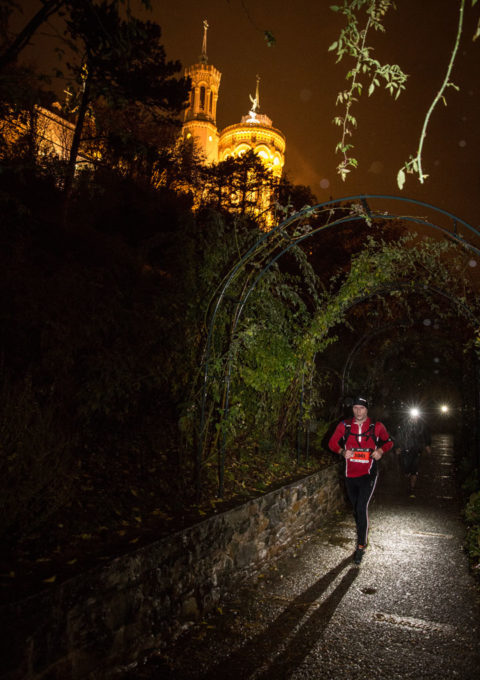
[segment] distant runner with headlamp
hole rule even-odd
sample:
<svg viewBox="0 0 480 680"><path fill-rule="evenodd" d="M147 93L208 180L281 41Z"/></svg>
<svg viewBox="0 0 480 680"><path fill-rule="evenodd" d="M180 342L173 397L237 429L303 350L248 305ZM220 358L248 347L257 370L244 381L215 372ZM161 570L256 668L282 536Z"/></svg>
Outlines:
<svg viewBox="0 0 480 680"><path fill-rule="evenodd" d="M400 455L400 460L401 468L408 481L408 488L411 498L416 498L414 493L418 475L419 460L423 451L431 453L431 435L427 426L420 416L418 409L411 409L409 413L396 428L394 433L395 443L395 452Z"/></svg>
<svg viewBox="0 0 480 680"><path fill-rule="evenodd" d="M362 396L354 398L352 407L353 418L341 421L337 426L329 442L329 448L334 452L343 456L345 460L345 476L347 494L353 507L357 533L357 542L354 557L354 563L360 564L367 546L369 525L368 516L368 506L376 485L378 470L377 461L381 459L383 455L393 447L393 442L382 422L373 422L368 416L368 400Z"/></svg>

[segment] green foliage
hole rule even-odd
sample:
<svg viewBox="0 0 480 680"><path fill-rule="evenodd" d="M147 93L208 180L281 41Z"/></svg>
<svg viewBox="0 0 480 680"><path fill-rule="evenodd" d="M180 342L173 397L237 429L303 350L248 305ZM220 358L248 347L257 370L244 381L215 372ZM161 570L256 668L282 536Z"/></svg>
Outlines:
<svg viewBox="0 0 480 680"><path fill-rule="evenodd" d="M470 560L475 564L480 563L480 490L471 495L465 509L465 519L467 523L466 547Z"/></svg>
<svg viewBox="0 0 480 680"><path fill-rule="evenodd" d="M460 476L463 481L462 484L462 490L465 494L470 495L474 493L480 486L480 481L478 475L478 469L473 467L471 461L468 459L462 459L459 471Z"/></svg>
<svg viewBox="0 0 480 680"><path fill-rule="evenodd" d="M332 280L330 289L322 287L309 262L297 256L298 243L317 229L309 220L315 221L316 216L305 211L305 221L293 220L285 228L262 239L230 270L231 282L227 297L234 296L243 313L239 318L235 306L229 314L234 329L229 333L227 322L215 332L215 369L209 372L209 391L215 407L211 414L220 419L220 430L227 440L207 435L204 441L204 455L218 446L223 466L225 450L235 447L234 441L250 433L256 441L269 439L276 441L279 449L287 442L294 442L299 420L306 423L311 416L311 403L322 401L313 391L308 403L300 406L301 396L317 359L336 341L336 329L347 322L347 315L359 305L368 306L370 316L389 319L399 315L411 316L411 306L419 295L441 319L461 312L470 324L475 303L464 277L464 257L457 245L425 239L419 240L415 234L387 242L363 235L349 264ZM374 227L374 217L358 206L350 211L370 227ZM438 289L447 290L455 305L442 305L434 298ZM276 261L277 253L288 245L289 253L282 258L282 271ZM301 278L288 270L287 261L299 267ZM236 423L229 408L240 416ZM230 399L229 407L225 408L227 393Z"/></svg>
<svg viewBox="0 0 480 680"><path fill-rule="evenodd" d="M480 491L477 491L470 496L469 500L465 509L465 518L468 524L480 524Z"/></svg>
<svg viewBox="0 0 480 680"><path fill-rule="evenodd" d="M480 524L475 524L467 529L466 542L466 547L469 557L474 564L478 565L480 558Z"/></svg>
<svg viewBox="0 0 480 680"><path fill-rule="evenodd" d="M267 43L268 47L272 47L276 45L276 39L273 33L269 30L265 30L264 34L265 40Z"/></svg>
<svg viewBox="0 0 480 680"><path fill-rule="evenodd" d="M332 11L340 13L346 17L347 25L341 32L338 40L331 44L328 49L336 53L338 63L345 55L354 59L354 66L345 76L349 87L338 94L336 104L344 107L344 114L334 118L334 124L341 128L341 140L337 143L335 151L344 157L336 169L344 182L351 170L358 166L358 161L350 155L354 145L348 141L353 135L353 129L357 127L357 121L351 112L352 106L359 101L364 89L364 85L368 84L368 93L370 97L383 81L385 89L396 99L405 88L407 77L397 64L382 64L372 57L373 47L367 45L367 37L370 30L385 31L383 23L388 9L395 6L393 0L345 0L342 6L331 6ZM359 12L365 10L366 18L365 25L360 27Z"/></svg>
<svg viewBox="0 0 480 680"><path fill-rule="evenodd" d="M251 387L258 392L269 390L277 390L284 393L295 374L295 354L286 337L280 333L252 326L243 333L246 356L240 369L241 375L247 387Z"/></svg>
<svg viewBox="0 0 480 680"><path fill-rule="evenodd" d="M323 419L317 420L317 427L315 433L315 441L314 445L317 450L321 450L325 449L325 440L328 433L331 428L331 423Z"/></svg>

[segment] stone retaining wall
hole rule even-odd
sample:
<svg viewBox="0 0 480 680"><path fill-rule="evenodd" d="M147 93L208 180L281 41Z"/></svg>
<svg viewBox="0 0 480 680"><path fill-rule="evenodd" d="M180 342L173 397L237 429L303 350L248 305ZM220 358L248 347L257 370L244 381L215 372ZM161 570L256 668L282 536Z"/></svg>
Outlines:
<svg viewBox="0 0 480 680"><path fill-rule="evenodd" d="M315 529L334 511L343 506L344 500L339 481L339 466L333 466L218 515L128 555L117 558L107 565L87 572L37 595L3 608L0 614L2 623L1 642L5 646L0 665L0 680L102 680L111 677L113 669L147 655L149 650L161 648L197 619L222 600L234 584L248 577L295 543L303 535Z"/></svg>

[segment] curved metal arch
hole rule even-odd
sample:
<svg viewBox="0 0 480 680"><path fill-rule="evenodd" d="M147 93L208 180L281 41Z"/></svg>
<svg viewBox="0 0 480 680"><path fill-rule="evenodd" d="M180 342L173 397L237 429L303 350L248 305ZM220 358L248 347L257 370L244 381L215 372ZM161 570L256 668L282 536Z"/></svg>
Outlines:
<svg viewBox="0 0 480 680"><path fill-rule="evenodd" d="M394 219L409 221L433 228L450 237L468 249L480 256L480 249L467 241L457 233L457 225L461 224L468 230L480 237L480 232L463 220L449 212L428 203L402 197L374 194L360 194L329 201L310 207L305 208L282 222L259 239L239 261L229 274L217 298L211 318L207 335L205 351L201 414L199 433L199 464L201 463L202 445L205 427L205 409L209 369L210 353L215 322L217 314L221 304L225 298L226 291L238 272L259 249L265 242L305 216L311 215L320 210L328 211L329 207L334 205L341 209L347 209L342 203L349 201L362 201L368 219L378 218L383 220ZM380 199L413 204L428 208L453 220L453 232L425 219L406 215L398 215L387 213L373 213L368 206L368 199ZM354 214L323 225L297 237L267 262L259 272L250 286L244 293L240 300L231 334L234 335L246 303L251 293L275 262L296 245L319 232L343 224L366 218L360 214ZM229 393L231 374L231 357L229 356L227 373L225 379L226 390L225 394L224 415L228 415L229 405Z"/></svg>
<svg viewBox="0 0 480 680"><path fill-rule="evenodd" d="M358 299L348 306L345 311L381 293L404 288L416 293L421 293L425 291L433 292L447 299L463 311L473 324L480 325L480 320L466 304L456 297L437 287L429 284L418 284L412 288L412 284L399 281L386 287L376 289L373 293ZM394 327L407 327L406 323L400 323L384 326L369 334L364 335L354 346L347 358L342 377L342 396L345 392L345 378L353 360L355 353L359 350L363 343L370 339L370 338Z"/></svg>
<svg viewBox="0 0 480 680"><path fill-rule="evenodd" d="M473 313L471 309L460 300L442 289L426 284L417 285L412 289L411 284L400 281L377 289L368 295L358 298L345 308L346 311L367 300L383 292L387 292L405 288L409 289L411 292L420 293L427 290L436 293L449 300L457 307L460 307L466 316L470 318L471 322L480 325L480 320ZM340 379L341 385L341 398L343 402L345 395L345 386L348 382L345 377L349 377L349 373L354 357L358 351L367 341L376 336L393 328L406 328L410 325L404 322L389 324L376 329L372 332L364 335L357 341L348 356Z"/></svg>
<svg viewBox="0 0 480 680"><path fill-rule="evenodd" d="M358 297L349 305L344 309L347 311L358 304L381 293L398 290L403 288L407 289L411 292L421 293L423 291L430 291L435 293L448 299L461 309L470 320L475 324L480 324L480 320L469 307L463 301L444 290L433 285L417 282L394 281L387 286L382 286L367 295Z"/></svg>
<svg viewBox="0 0 480 680"><path fill-rule="evenodd" d="M404 323L399 323L395 324L390 324L377 328L373 331L362 336L354 345L346 359L342 374L341 385L342 398L345 394L345 388L349 383L350 370L355 356L356 354L363 345L372 338L394 328L398 328L409 327Z"/></svg>
<svg viewBox="0 0 480 680"><path fill-rule="evenodd" d="M438 225L430 224L434 227L445 231L454 237L457 236L456 232L458 224L462 224L465 228L480 237L480 232L468 223L452 213L431 204L413 199L398 196L375 194L360 194L333 200L315 206L311 209L323 208L333 204L349 201L360 200L365 208L366 214L370 217L376 217L385 218L388 216L381 213L375 215L368 206L368 200L377 199L396 201L404 203L409 203L428 208L453 220L453 232L449 232ZM407 219L408 216L397 215L392 217ZM464 242L463 237L459 237L459 242ZM357 215L357 218L361 216Z"/></svg>

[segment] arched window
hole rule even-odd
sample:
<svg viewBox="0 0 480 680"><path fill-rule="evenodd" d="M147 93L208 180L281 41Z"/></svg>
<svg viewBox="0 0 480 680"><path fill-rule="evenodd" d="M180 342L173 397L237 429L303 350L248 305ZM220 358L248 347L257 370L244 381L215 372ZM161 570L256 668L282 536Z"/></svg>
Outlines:
<svg viewBox="0 0 480 680"><path fill-rule="evenodd" d="M203 85L200 89L200 103L199 107L201 110L205 110L205 88Z"/></svg>

